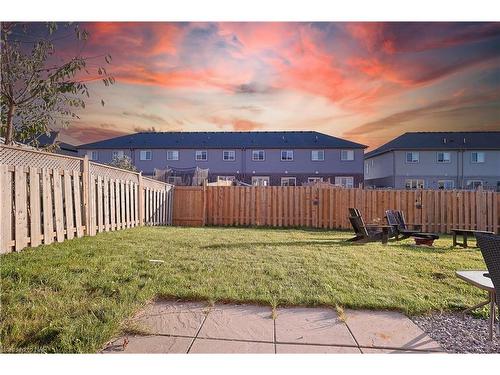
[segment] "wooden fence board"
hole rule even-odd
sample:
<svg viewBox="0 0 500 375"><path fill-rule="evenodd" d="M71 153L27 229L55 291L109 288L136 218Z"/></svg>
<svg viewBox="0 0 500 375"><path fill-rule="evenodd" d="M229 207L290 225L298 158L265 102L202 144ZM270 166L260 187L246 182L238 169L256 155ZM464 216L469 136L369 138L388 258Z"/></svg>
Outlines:
<svg viewBox="0 0 500 375"><path fill-rule="evenodd" d="M47 168L42 168L42 186L43 208L43 230L44 244L50 244L53 242L54 234L53 217L52 188L52 184L50 172Z"/></svg>
<svg viewBox="0 0 500 375"><path fill-rule="evenodd" d="M41 206L40 183L40 176L36 168L32 166L29 169L29 175L30 197L29 201L30 209L30 247L37 247L41 242Z"/></svg>
<svg viewBox="0 0 500 375"><path fill-rule="evenodd" d="M59 169L53 169L52 172L54 184L54 211L56 232L56 236L57 242L64 242L64 221L63 200L63 196L61 174Z"/></svg>
<svg viewBox="0 0 500 375"><path fill-rule="evenodd" d="M12 176L7 165L0 164L0 190L2 199L0 201L0 211L1 215L0 228L0 253L5 253L10 252L11 248L12 230Z"/></svg>
<svg viewBox="0 0 500 375"><path fill-rule="evenodd" d="M73 171L73 186L74 196L75 216L75 220L76 236L79 238L83 236L82 217L82 204L80 183L79 174L77 171Z"/></svg>
<svg viewBox="0 0 500 375"><path fill-rule="evenodd" d="M65 218L65 222L66 234L68 240L74 238L75 229L74 226L73 196L72 185L71 172L68 170L64 170L64 198Z"/></svg>

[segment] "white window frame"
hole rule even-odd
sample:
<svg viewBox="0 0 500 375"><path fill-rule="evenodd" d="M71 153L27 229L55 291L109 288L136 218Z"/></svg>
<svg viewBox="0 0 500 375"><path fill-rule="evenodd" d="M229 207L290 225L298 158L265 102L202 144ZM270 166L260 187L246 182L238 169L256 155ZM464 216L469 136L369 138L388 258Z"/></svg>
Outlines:
<svg viewBox="0 0 500 375"><path fill-rule="evenodd" d="M473 152L471 152L471 163L476 164L480 164L485 162L485 152L477 151ZM479 160L479 155L482 155L482 160ZM476 155L475 161L474 159L474 155Z"/></svg>
<svg viewBox="0 0 500 375"><path fill-rule="evenodd" d="M152 160L152 151L150 150L140 150L140 160L143 161L148 161ZM146 156L149 155L149 158Z"/></svg>
<svg viewBox="0 0 500 375"><path fill-rule="evenodd" d="M252 185L255 186L270 186L270 177L268 176L252 176ZM262 183L263 182L265 183Z"/></svg>
<svg viewBox="0 0 500 375"><path fill-rule="evenodd" d="M88 151L87 155L88 155L89 160L93 161L97 161L99 158L99 152L96 150L90 150L92 151Z"/></svg>
<svg viewBox="0 0 500 375"><path fill-rule="evenodd" d="M446 163L451 163L451 154L450 152L446 152L440 151L441 152L437 152L436 157L437 163L443 164ZM443 154L443 159L441 162L439 159L440 154ZM445 155L449 156L448 157L446 160ZM448 180L444 180L442 181L446 181Z"/></svg>
<svg viewBox="0 0 500 375"><path fill-rule="evenodd" d="M234 175L232 176L217 176L217 181L235 181L236 179Z"/></svg>
<svg viewBox="0 0 500 375"><path fill-rule="evenodd" d="M223 161L235 161L236 157L235 154L236 156L235 150L224 150L222 151L223 157ZM226 152L228 156L231 155L232 155L232 157L226 158Z"/></svg>
<svg viewBox="0 0 500 375"><path fill-rule="evenodd" d="M294 151L289 149L284 149L280 151L280 160L283 161L293 161L294 159ZM285 158L283 158L284 154L285 152ZM291 154L291 158L290 156Z"/></svg>
<svg viewBox="0 0 500 375"><path fill-rule="evenodd" d="M405 180L405 189L409 190L420 189L424 189L425 187L425 179L422 179L410 178ZM408 183L410 183L410 187L408 187Z"/></svg>
<svg viewBox="0 0 500 375"><path fill-rule="evenodd" d="M324 161L325 159L325 151L323 150L312 150L311 153L311 160L314 161ZM321 155L321 158L318 157ZM316 159L315 157L316 154Z"/></svg>
<svg viewBox="0 0 500 375"><path fill-rule="evenodd" d="M471 180L467 180L466 185L467 189L474 189L474 190L478 188L479 186L484 187L484 181L482 180L473 179ZM479 183L479 185L476 185L476 183Z"/></svg>
<svg viewBox="0 0 500 375"><path fill-rule="evenodd" d="M323 182L323 177L318 177L314 176L316 177L308 177L308 183L321 182Z"/></svg>
<svg viewBox="0 0 500 375"><path fill-rule="evenodd" d="M280 185L283 186L297 186L297 182L296 177L281 177ZM290 181L293 180L293 185L290 185Z"/></svg>
<svg viewBox="0 0 500 375"><path fill-rule="evenodd" d="M438 189L441 189L440 186L441 185L443 186L442 189L443 190L453 190L454 188L454 180L439 180L438 179L437 184ZM447 183L451 183L451 186L446 186Z"/></svg>
<svg viewBox="0 0 500 375"><path fill-rule="evenodd" d="M179 160L179 151L177 150L167 150L166 153L166 159L170 161L175 161ZM169 157L169 155L170 153L171 157Z"/></svg>
<svg viewBox="0 0 500 375"><path fill-rule="evenodd" d="M414 164L419 163L419 152L417 151L407 151L405 154L405 163L408 164ZM412 155L411 161L408 160L408 155L412 154L410 155ZM416 158L413 157L416 156Z"/></svg>
<svg viewBox="0 0 500 375"><path fill-rule="evenodd" d="M122 150L113 150L112 153L112 157L114 160L115 156L117 159L123 159L124 155L124 151Z"/></svg>
<svg viewBox="0 0 500 375"><path fill-rule="evenodd" d="M352 176L339 176L335 177L335 185L341 186L345 188L354 188L354 177Z"/></svg>
<svg viewBox="0 0 500 375"><path fill-rule="evenodd" d="M265 161L265 150L252 150L252 161ZM262 153L262 158L260 158L260 153Z"/></svg>
<svg viewBox="0 0 500 375"><path fill-rule="evenodd" d="M340 151L340 157L341 161L354 161L354 150L350 149L344 149Z"/></svg>
<svg viewBox="0 0 500 375"><path fill-rule="evenodd" d="M208 151L206 150L196 150L195 153L195 160L198 161L207 161L208 159ZM205 158L202 158L203 155L205 155Z"/></svg>

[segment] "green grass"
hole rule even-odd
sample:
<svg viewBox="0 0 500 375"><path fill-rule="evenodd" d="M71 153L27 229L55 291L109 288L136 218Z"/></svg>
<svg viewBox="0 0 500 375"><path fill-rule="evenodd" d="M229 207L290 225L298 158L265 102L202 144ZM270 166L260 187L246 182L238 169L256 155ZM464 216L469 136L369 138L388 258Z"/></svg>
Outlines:
<svg viewBox="0 0 500 375"><path fill-rule="evenodd" d="M480 291L457 279L453 273L458 269L481 269L485 267L479 251L474 249L452 249L450 237L438 240L434 249L413 247L410 240L384 246L380 244L354 245L343 242L351 233L328 231L264 229L212 228L143 227L123 231L106 233L1 256L1 342L3 352L96 352L108 340L128 327L124 322L154 297L222 301L253 302L272 306L293 305L326 305L338 308L395 309L411 315L437 310L457 309L477 303L484 297ZM160 259L165 263L151 263L149 259Z"/></svg>

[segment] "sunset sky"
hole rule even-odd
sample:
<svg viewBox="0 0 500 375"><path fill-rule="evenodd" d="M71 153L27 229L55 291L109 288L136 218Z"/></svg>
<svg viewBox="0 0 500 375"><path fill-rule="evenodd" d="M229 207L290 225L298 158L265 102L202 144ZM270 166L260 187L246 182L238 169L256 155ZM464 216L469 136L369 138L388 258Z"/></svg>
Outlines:
<svg viewBox="0 0 500 375"><path fill-rule="evenodd" d="M65 140L75 143L84 143L132 132L151 130L164 131L222 131L315 130L366 144L373 148L406 131L471 130L500 130L500 23L88 23L82 24L90 33L90 39L84 47L82 54L87 56L112 55L112 63L108 69L117 80L114 86L106 87L101 83L90 83L92 98L78 120L62 133ZM71 53L77 45L62 43L63 52ZM106 103L103 108L100 103L102 98Z"/></svg>

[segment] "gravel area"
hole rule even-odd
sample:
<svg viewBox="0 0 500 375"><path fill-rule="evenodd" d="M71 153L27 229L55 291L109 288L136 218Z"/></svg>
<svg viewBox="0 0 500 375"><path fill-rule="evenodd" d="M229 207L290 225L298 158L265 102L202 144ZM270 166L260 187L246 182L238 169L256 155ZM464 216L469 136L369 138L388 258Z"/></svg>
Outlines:
<svg viewBox="0 0 500 375"><path fill-rule="evenodd" d="M500 353L500 335L495 331L493 341L488 341L488 323L487 319L475 318L469 314L465 315L458 313L442 313L410 318L433 339L437 341L447 352L454 353Z"/></svg>

